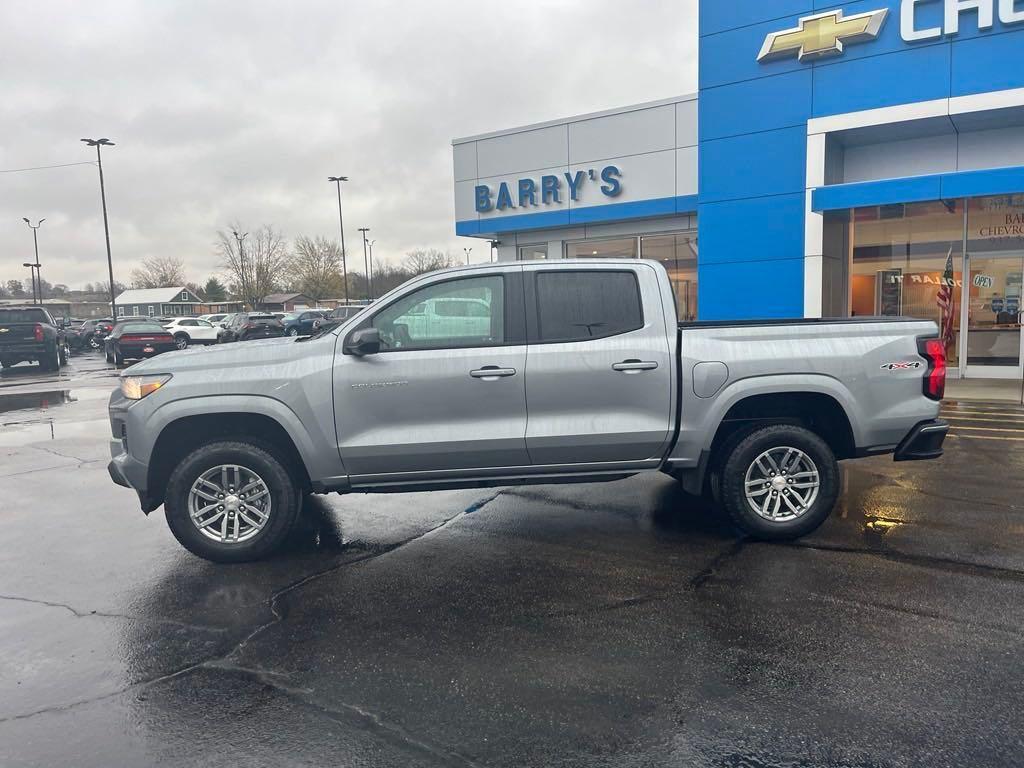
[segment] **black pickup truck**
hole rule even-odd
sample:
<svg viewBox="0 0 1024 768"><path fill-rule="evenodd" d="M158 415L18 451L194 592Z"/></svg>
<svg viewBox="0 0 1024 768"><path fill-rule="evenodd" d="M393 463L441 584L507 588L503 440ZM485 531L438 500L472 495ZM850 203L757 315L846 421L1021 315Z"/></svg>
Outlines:
<svg viewBox="0 0 1024 768"><path fill-rule="evenodd" d="M55 321L48 311L40 307L0 307L0 366L8 368L20 362L38 362L43 370L55 371L67 363L68 351L62 324Z"/></svg>

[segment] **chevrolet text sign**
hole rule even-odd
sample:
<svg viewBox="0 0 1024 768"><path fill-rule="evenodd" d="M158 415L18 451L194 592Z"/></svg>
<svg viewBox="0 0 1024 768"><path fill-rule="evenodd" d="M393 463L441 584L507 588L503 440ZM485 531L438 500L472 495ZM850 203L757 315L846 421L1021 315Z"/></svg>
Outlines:
<svg viewBox="0 0 1024 768"><path fill-rule="evenodd" d="M758 57L759 62L794 56L803 62L843 54L846 45L868 42L877 39L888 16L888 8L848 16L840 9L800 18L796 27L771 33L766 38ZM962 25L974 24L979 31L991 30L998 22L1004 25L1024 23L1024 0L901 0L900 27L902 40L909 43L932 40L959 34ZM926 6L934 6L943 2L942 26L929 25L920 21Z"/></svg>

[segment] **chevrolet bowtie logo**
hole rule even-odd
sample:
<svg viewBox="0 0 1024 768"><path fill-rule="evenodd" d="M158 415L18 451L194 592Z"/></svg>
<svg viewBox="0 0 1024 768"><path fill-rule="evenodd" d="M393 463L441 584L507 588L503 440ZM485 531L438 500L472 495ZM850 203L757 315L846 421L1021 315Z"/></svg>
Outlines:
<svg viewBox="0 0 1024 768"><path fill-rule="evenodd" d="M758 61L766 61L795 54L802 61L824 56L843 53L845 44L861 42L876 39L888 14L886 9L845 17L840 9L799 19L798 27L768 35L758 57Z"/></svg>

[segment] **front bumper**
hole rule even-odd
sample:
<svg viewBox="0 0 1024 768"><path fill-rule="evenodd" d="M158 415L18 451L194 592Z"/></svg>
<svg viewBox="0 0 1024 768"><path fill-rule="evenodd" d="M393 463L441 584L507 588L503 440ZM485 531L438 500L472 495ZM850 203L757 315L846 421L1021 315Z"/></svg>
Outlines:
<svg viewBox="0 0 1024 768"><path fill-rule="evenodd" d="M918 423L897 447L894 457L894 461L908 461L937 459L943 455L943 443L950 427L945 421L936 419Z"/></svg>
<svg viewBox="0 0 1024 768"><path fill-rule="evenodd" d="M110 439L110 450L112 459L108 464L108 473L112 481L117 485L135 490L139 499L141 509L144 513L148 514L160 506L161 502L155 499L147 493L148 467L144 464L133 458L126 452L122 440Z"/></svg>

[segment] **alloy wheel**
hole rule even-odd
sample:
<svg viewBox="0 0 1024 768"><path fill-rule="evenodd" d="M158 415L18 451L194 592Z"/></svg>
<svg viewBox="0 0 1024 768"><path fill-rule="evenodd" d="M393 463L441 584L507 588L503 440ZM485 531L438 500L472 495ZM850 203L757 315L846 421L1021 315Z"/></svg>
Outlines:
<svg viewBox="0 0 1024 768"><path fill-rule="evenodd" d="M759 516L772 522L787 522L801 517L811 508L818 496L821 484L820 477L817 467L810 457L798 448L780 445L763 452L750 465L745 476L744 492L750 508Z"/></svg>
<svg viewBox="0 0 1024 768"><path fill-rule="evenodd" d="M222 544L237 544L251 539L263 529L270 518L272 503L269 487L261 477L249 468L234 464L216 466L202 473L193 484L188 494L188 510L191 521L205 537Z"/></svg>

